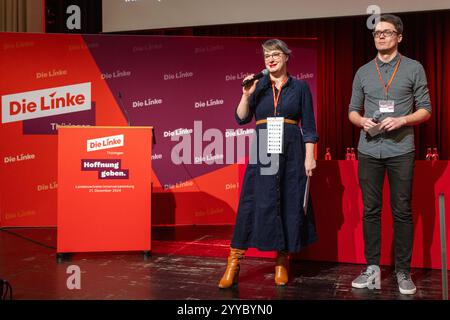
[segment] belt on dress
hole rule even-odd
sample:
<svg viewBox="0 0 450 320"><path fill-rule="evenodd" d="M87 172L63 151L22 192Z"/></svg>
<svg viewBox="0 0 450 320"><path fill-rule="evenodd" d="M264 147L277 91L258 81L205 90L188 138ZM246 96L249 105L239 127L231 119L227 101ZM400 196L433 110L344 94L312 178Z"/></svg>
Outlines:
<svg viewBox="0 0 450 320"><path fill-rule="evenodd" d="M292 124L297 125L299 122L295 120L285 118L284 121L284 123ZM263 123L267 123L267 119L262 119L257 121L256 120L256 125L263 124Z"/></svg>

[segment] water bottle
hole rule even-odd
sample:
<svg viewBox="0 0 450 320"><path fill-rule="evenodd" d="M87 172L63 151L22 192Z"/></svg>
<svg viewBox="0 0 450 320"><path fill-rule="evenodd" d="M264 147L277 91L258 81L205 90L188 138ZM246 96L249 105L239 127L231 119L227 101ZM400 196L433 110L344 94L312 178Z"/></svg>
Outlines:
<svg viewBox="0 0 450 320"><path fill-rule="evenodd" d="M431 157L433 161L434 160L439 160L439 156L436 146L434 149L433 147L433 152Z"/></svg>
<svg viewBox="0 0 450 320"><path fill-rule="evenodd" d="M346 153L345 158L347 160L351 160L351 157L350 148L347 147L346 149Z"/></svg>
<svg viewBox="0 0 450 320"><path fill-rule="evenodd" d="M430 146L429 148L428 146L425 160L432 160L432 155Z"/></svg>
<svg viewBox="0 0 450 320"><path fill-rule="evenodd" d="M351 148L351 160L356 160L356 156L354 148Z"/></svg>
<svg viewBox="0 0 450 320"><path fill-rule="evenodd" d="M330 152L330 148L328 147L327 146L325 156L325 160L332 160L331 154Z"/></svg>

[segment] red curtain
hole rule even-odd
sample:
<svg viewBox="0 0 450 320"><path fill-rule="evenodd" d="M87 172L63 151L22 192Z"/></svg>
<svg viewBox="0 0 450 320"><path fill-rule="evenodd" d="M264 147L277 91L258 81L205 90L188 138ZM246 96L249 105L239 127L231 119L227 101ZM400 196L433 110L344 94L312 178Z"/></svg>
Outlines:
<svg viewBox="0 0 450 320"><path fill-rule="evenodd" d="M156 31L151 33L169 35L261 37L297 37L318 38L319 43L318 90L318 131L321 139L318 145L318 158L323 159L326 147L330 147L334 159L344 159L345 147L357 147L360 132L348 120L348 105L350 100L353 77L358 68L375 57L376 53L371 32L366 26L367 16L259 23L198 27ZM404 25L404 34L400 49L401 53L422 63L426 71L433 109L432 118L427 122L416 127L416 159L424 159L427 147L438 147L441 159L449 159L449 146L450 116L448 108L450 104L450 10L414 13L397 14L402 18Z"/></svg>

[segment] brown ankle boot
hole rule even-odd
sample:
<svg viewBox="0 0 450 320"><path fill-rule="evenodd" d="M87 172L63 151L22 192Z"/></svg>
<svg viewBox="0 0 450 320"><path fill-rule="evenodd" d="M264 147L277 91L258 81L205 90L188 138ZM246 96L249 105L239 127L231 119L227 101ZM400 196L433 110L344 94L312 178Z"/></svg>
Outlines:
<svg viewBox="0 0 450 320"><path fill-rule="evenodd" d="M238 277L240 268L240 261L243 257L245 253L245 250L231 248L229 257L228 258L228 263L225 272L218 285L220 289L221 288L229 288L238 281Z"/></svg>
<svg viewBox="0 0 450 320"><path fill-rule="evenodd" d="M281 250L278 254L276 261L275 272L275 281L276 285L278 285L283 286L287 284L288 280L288 256L286 252L282 251Z"/></svg>

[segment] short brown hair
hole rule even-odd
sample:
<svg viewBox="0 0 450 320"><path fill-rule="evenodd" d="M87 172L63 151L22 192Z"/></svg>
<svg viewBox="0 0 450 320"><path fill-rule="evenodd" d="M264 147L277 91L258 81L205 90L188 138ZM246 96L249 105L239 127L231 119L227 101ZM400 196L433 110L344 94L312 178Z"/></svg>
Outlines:
<svg viewBox="0 0 450 320"><path fill-rule="evenodd" d="M398 33L401 34L403 33L403 23L400 17L390 14L384 14L380 16L380 22L387 22L393 25Z"/></svg>
<svg viewBox="0 0 450 320"><path fill-rule="evenodd" d="M288 56L291 54L291 50L290 50L285 42L279 39L272 39L265 41L262 45L263 51L266 50L268 51L277 49L281 51L286 55Z"/></svg>

